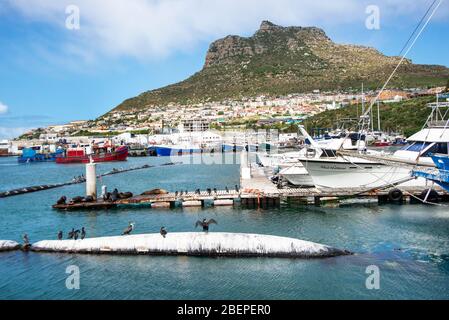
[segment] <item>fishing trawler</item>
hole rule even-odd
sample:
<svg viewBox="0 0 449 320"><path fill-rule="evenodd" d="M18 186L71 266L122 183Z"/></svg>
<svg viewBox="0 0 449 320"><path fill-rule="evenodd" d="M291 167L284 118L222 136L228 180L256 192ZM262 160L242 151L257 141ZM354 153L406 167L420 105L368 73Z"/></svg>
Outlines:
<svg viewBox="0 0 449 320"><path fill-rule="evenodd" d="M432 154L448 155L449 132L447 128L449 124L448 113L449 102L438 102L427 104L432 110L424 128L407 139L408 143L402 148L392 154L386 154L382 152L369 154L362 150L356 153L350 153L340 150L337 155L312 159L302 158L300 160L311 176L317 187L338 188L373 188L396 185L419 186L427 186L427 181L422 178L411 177L411 170L417 167L434 167L435 165L431 157Z"/></svg>
<svg viewBox="0 0 449 320"><path fill-rule="evenodd" d="M91 159L93 163L103 162L126 161L128 156L128 146L123 146L115 147L108 144L104 144L103 146L94 145L92 149L84 147L68 148L65 152L63 156L56 158L56 163L60 164L90 163Z"/></svg>
<svg viewBox="0 0 449 320"><path fill-rule="evenodd" d="M53 162L64 154L62 149L58 149L54 152L50 152L46 150L40 146L36 146L34 147L24 148L21 155L17 159L19 163L24 163L47 162Z"/></svg>

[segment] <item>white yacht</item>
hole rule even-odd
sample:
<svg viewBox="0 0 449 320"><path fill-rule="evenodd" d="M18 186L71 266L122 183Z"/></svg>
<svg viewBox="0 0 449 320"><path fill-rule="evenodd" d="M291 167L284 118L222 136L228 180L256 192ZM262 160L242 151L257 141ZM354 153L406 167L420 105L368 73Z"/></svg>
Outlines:
<svg viewBox="0 0 449 320"><path fill-rule="evenodd" d="M300 157L300 160L311 176L317 187L336 188L373 188L394 185L427 186L427 181L421 178L415 179L411 178L411 170L417 166L435 166L429 155L433 154L448 154L449 133L447 116L449 103L433 103L428 106L433 109L424 129L407 138L408 144L401 149L390 155L383 154L367 155L362 153L354 155L342 155L309 159Z"/></svg>
<svg viewBox="0 0 449 320"><path fill-rule="evenodd" d="M341 146L345 150L363 150L366 148L365 141L359 139L361 134L355 133L351 133L348 138L337 138L326 140L315 141L306 131L301 125L299 128L305 140L306 140L311 144L298 151L279 154L267 154L257 153L257 159L258 163L265 167L271 167L279 171L279 176L295 186L304 187L313 187L315 184L308 172L299 159L317 159L324 157L334 156L337 149Z"/></svg>

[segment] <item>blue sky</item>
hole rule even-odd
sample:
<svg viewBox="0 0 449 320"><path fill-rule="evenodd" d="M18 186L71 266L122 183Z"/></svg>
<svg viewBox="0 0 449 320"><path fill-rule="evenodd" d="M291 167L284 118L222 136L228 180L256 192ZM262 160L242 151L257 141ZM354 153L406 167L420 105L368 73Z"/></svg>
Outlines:
<svg viewBox="0 0 449 320"><path fill-rule="evenodd" d="M182 80L202 68L207 49L211 41L230 34L249 36L257 30L262 20L269 20L280 25L317 26L323 28L334 41L372 46L389 55L397 55L419 20L433 0L374 0L370 1L358 0L319 1L299 0L116 0L0 0L0 138L15 136L28 128L80 119L92 119L108 111L125 99L136 95L142 92ZM449 65L449 45L446 38L449 30L449 5L444 1L437 13L408 56L416 63ZM371 4L378 5L380 12L380 30L368 30L365 25L366 15L365 8ZM80 30L70 30L66 28L66 6L74 3L80 10Z"/></svg>

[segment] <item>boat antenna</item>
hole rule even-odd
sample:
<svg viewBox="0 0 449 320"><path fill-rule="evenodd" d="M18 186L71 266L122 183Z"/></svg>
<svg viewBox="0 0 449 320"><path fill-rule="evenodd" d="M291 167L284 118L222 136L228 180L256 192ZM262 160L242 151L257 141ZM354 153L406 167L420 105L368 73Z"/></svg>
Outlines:
<svg viewBox="0 0 449 320"><path fill-rule="evenodd" d="M365 112L363 116L367 116L376 102L377 102L383 92L386 88L389 83L412 48L421 35L424 30L427 26L430 21L443 1L444 0L437 0L438 4L434 8L424 24L423 24L421 28L414 38L407 50L402 55L400 60L388 78L385 82L381 89L376 96L371 102L369 108ZM424 20L430 10L434 5L436 1L434 1L426 12L426 13L421 20ZM417 32L415 30L410 38ZM408 39L407 43L411 41Z"/></svg>
<svg viewBox="0 0 449 320"><path fill-rule="evenodd" d="M363 114L360 118L359 123L360 131L363 131L366 117L378 101L380 97L399 68L404 60L419 38L424 30L427 26L441 4L442 4L443 0L434 0L434 2L430 5L428 9L424 15L421 19L420 22L411 35L407 41L405 47L407 47L407 45L413 37L414 33L416 35L413 40L406 50L402 55L400 60L392 72L383 85L381 89L376 96L371 102L367 110L365 110ZM424 21L426 16L428 17L425 22L421 27L418 33L416 34L416 30L418 30L420 23ZM339 150L343 147L343 142L341 142ZM432 7L433 9L430 15L428 15ZM348 133L346 137L343 141L350 135ZM435 5L436 1L439 2ZM402 53L405 50L401 50Z"/></svg>

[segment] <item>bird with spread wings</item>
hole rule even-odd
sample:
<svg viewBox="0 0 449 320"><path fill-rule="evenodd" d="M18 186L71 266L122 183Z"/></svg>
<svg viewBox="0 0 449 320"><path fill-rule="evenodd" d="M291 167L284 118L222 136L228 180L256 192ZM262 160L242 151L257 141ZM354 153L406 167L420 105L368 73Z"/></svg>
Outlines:
<svg viewBox="0 0 449 320"><path fill-rule="evenodd" d="M204 219L202 221L198 220L195 225L195 228L199 226L200 226L204 229L202 230L206 232L209 230L209 225L212 224L217 224L216 220L212 219L208 220Z"/></svg>

